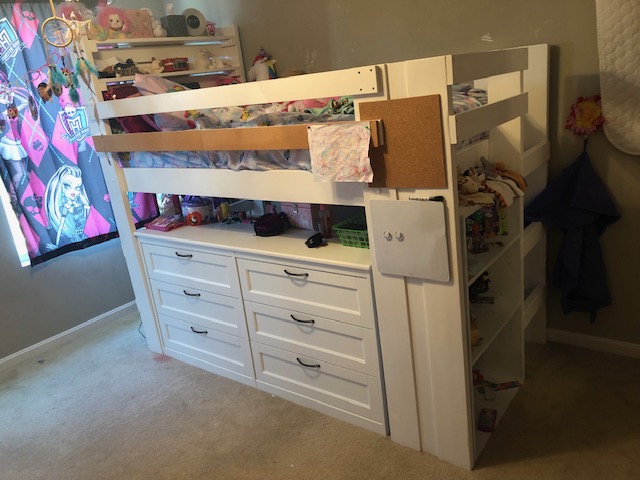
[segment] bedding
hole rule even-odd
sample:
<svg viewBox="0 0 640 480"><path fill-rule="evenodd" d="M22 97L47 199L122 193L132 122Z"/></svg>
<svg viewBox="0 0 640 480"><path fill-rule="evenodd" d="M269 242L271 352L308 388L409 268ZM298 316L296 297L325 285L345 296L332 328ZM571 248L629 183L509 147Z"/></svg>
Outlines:
<svg viewBox="0 0 640 480"><path fill-rule="evenodd" d="M196 111L161 113L148 116L119 118L118 123L122 131L130 133L154 131L175 131L193 129L236 128L265 126L355 121L353 97L320 98L267 104L204 109ZM120 153L122 167L171 168L217 168L237 170L313 170L310 150L253 151L208 151L142 152ZM186 87L161 77L137 74L133 85L121 91L118 86L106 93L105 99L126 98L130 96L151 95L186 90ZM462 84L453 87L453 112L457 114L485 104L487 100L486 91L474 88L470 85ZM344 181L362 181L370 176L360 172L356 179ZM461 147L484 136L462 142Z"/></svg>

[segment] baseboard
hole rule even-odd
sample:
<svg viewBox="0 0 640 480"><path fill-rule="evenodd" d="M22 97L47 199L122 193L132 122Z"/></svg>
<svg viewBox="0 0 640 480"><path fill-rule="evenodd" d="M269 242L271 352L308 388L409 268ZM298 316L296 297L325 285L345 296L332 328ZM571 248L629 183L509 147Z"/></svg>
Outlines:
<svg viewBox="0 0 640 480"><path fill-rule="evenodd" d="M549 328L547 331L547 340L591 349L634 358L640 358L640 344L625 342L599 337L570 332L562 330Z"/></svg>
<svg viewBox="0 0 640 480"><path fill-rule="evenodd" d="M79 325L8 356L0 359L0 371L6 370L14 367L18 364L36 356L38 356L51 349L60 346L88 333L102 326L107 323L125 315L135 312L137 308L135 301L133 301L91 319Z"/></svg>

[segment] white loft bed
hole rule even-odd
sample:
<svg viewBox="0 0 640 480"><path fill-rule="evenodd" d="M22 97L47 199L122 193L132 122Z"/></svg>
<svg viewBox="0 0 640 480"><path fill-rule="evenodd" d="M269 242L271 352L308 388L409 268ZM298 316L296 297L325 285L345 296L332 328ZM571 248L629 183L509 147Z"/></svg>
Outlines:
<svg viewBox="0 0 640 480"><path fill-rule="evenodd" d="M443 56L265 81L96 103L97 119L92 128L109 189L132 282L150 350L161 353L162 347L127 198L127 191L184 194L261 200L365 206L371 246L370 251L378 326L385 376L387 409L391 438L396 442L431 453L460 466L472 468L485 440L474 431L468 319L463 210L458 205L456 169L470 167L483 156L522 173L530 184L525 203L544 188L549 154L547 106L548 86L548 49L546 44L487 52ZM210 150L221 147L229 150L304 148L305 127L294 126L110 135L108 119L124 116L339 96L354 95L358 120L364 103L435 95L441 102L441 110L428 122L437 125L441 151L417 159L395 158L387 163L387 180L401 169L413 177L414 169L426 174L443 159L442 182L402 188L402 178L374 188L366 184L317 182L309 171L272 171L262 172L207 169L178 169L120 168L116 152L139 150ZM451 281L439 282L381 273L376 258L379 231L385 228L370 214L372 200L396 201L399 213L410 198L443 196ZM525 269L522 307L518 310L531 338L544 342L544 278L528 279ZM481 108L452 116L451 93L452 84L476 81L489 91L489 103ZM521 236L518 263L535 250L535 265L544 262L544 230L534 224ZM393 145L384 133L393 130L393 115L371 118L374 132L379 130L379 143L391 152ZM489 130L489 138L459 150L455 147L459 141ZM364 252L353 249L360 260Z"/></svg>

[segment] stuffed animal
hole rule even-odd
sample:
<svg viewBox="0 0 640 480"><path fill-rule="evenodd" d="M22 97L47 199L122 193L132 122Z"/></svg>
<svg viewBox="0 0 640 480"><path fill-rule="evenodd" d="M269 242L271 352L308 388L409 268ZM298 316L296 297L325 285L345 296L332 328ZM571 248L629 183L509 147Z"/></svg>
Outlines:
<svg viewBox="0 0 640 480"><path fill-rule="evenodd" d="M247 75L248 81L259 81L273 79L277 78L275 67L276 60L273 60L270 55L261 48L258 54L255 58L252 66L249 70Z"/></svg>
<svg viewBox="0 0 640 480"><path fill-rule="evenodd" d="M164 28L159 20L155 18L151 9L145 7L140 9L148 12L151 19L151 24L152 32L154 37L167 37L167 32L165 28Z"/></svg>
<svg viewBox="0 0 640 480"><path fill-rule="evenodd" d="M95 19L97 30L96 35L96 39L100 40L109 39L128 38L127 27L129 20L125 11L122 9L114 7L101 7L98 12Z"/></svg>
<svg viewBox="0 0 640 480"><path fill-rule="evenodd" d="M205 49L201 49L198 54L196 58L196 70L207 70L210 68L211 60L210 61L211 55L209 51Z"/></svg>
<svg viewBox="0 0 640 480"><path fill-rule="evenodd" d="M138 66L140 73L147 74L153 74L160 73L164 71L164 67L161 61L153 57L150 64L142 64Z"/></svg>

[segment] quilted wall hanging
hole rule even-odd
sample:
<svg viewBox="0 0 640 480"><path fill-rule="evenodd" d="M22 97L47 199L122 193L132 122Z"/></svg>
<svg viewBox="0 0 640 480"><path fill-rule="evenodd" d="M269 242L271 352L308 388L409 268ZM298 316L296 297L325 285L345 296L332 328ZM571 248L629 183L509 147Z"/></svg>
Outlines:
<svg viewBox="0 0 640 480"><path fill-rule="evenodd" d="M607 138L619 150L632 155L640 155L640 82L640 0L596 0L597 29L602 110L606 121L604 128Z"/></svg>

